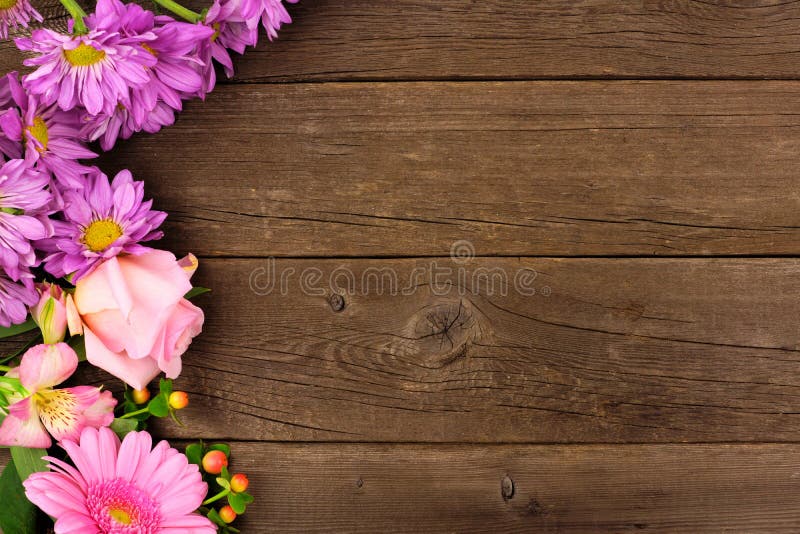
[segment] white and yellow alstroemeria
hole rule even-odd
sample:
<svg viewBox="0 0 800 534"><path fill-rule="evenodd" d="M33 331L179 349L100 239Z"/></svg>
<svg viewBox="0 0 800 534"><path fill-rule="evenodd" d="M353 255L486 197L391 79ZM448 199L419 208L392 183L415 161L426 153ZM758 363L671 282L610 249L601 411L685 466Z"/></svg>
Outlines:
<svg viewBox="0 0 800 534"><path fill-rule="evenodd" d="M78 358L74 350L65 343L35 345L24 354L19 367L11 370L5 377L19 380L19 387L11 395L7 395L8 405L2 409L7 414L0 425L0 445L36 448L46 448L52 445L51 436L58 441L66 439L77 440L83 428L108 426L113 420L113 411L116 401L108 391L103 392L98 387L82 386L59 389L53 389L72 375L77 368Z"/></svg>

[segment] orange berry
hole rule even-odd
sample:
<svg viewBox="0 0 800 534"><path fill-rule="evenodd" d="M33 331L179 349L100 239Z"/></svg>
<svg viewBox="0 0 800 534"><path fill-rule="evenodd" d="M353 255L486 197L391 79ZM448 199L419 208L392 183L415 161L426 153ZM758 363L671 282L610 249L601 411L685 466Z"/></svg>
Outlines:
<svg viewBox="0 0 800 534"><path fill-rule="evenodd" d="M236 519L237 515L232 508L228 504L219 510L219 515L222 520L226 523L231 523Z"/></svg>
<svg viewBox="0 0 800 534"><path fill-rule="evenodd" d="M216 450L212 450L205 454L202 460L202 464L203 468L207 473L217 475L221 473L223 467L227 467L228 463L228 458L222 451Z"/></svg>
<svg viewBox="0 0 800 534"><path fill-rule="evenodd" d="M132 397L135 403L140 405L148 402L151 396L150 391L146 388L140 390L134 389L132 392Z"/></svg>
<svg viewBox="0 0 800 534"><path fill-rule="evenodd" d="M169 399L169 403L170 407L176 410L180 410L184 408L188 405L189 401L187 393L182 391L175 391L170 394Z"/></svg>
<svg viewBox="0 0 800 534"><path fill-rule="evenodd" d="M249 481L246 475L240 473L235 475L231 478L230 485L232 490L236 493L241 493L246 491L249 485Z"/></svg>

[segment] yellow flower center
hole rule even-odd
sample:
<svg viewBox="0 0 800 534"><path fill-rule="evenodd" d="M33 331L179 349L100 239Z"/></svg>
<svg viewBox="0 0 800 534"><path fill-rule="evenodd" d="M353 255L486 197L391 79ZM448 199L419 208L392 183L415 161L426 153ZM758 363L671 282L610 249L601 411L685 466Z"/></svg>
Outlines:
<svg viewBox="0 0 800 534"><path fill-rule="evenodd" d="M17 0L0 0L0 10L5 10L13 8L17 4Z"/></svg>
<svg viewBox="0 0 800 534"><path fill-rule="evenodd" d="M33 138L34 138L40 143L41 147L37 148L40 153L46 151L48 146L49 136L48 128L44 120L40 117L35 117L32 125L27 128L27 130Z"/></svg>
<svg viewBox="0 0 800 534"><path fill-rule="evenodd" d="M92 222L85 230L82 241L92 252L100 252L104 250L120 237L123 235L122 228L114 221L110 219L105 219Z"/></svg>
<svg viewBox="0 0 800 534"><path fill-rule="evenodd" d="M220 33L220 23L218 22L212 24L212 28L215 30L212 36L211 37L211 42L215 42L218 37L219 37Z"/></svg>
<svg viewBox="0 0 800 534"><path fill-rule="evenodd" d="M109 508L108 512L112 519L113 519L118 523L124 525L130 525L132 522L130 515L127 511L120 508Z"/></svg>
<svg viewBox="0 0 800 534"><path fill-rule="evenodd" d="M74 66L90 66L97 63L105 58L106 54L103 50L98 50L92 46L82 43L77 48L70 50L64 50L64 55L68 62Z"/></svg>

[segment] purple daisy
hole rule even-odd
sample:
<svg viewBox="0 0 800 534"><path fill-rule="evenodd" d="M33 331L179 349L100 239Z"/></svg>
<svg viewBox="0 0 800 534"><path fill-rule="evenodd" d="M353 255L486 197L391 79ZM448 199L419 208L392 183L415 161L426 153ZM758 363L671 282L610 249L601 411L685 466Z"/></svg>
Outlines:
<svg viewBox="0 0 800 534"><path fill-rule="evenodd" d="M112 115L99 115L93 118L84 126L83 134L88 140L93 141L99 140L101 148L106 151L111 149L119 138L127 139L140 130L149 133L157 133L162 127L172 125L175 119L174 110L162 101L158 101L155 106L145 117L144 122L138 123L128 109L119 105Z"/></svg>
<svg viewBox="0 0 800 534"><path fill-rule="evenodd" d="M7 276L13 280L19 280L29 267L38 265L36 253L31 241L47 238L53 230L46 216L52 197L47 188L50 180L48 175L32 168L23 160L16 159L6 162L0 169L0 266Z"/></svg>
<svg viewBox="0 0 800 534"><path fill-rule="evenodd" d="M202 97L214 89L216 81L216 73L211 59L222 65L226 74L230 78L234 75L233 62L228 51L230 49L242 54L247 46L256 45L258 34L258 29L249 27L241 14L241 5L235 0L225 2L215 1L207 12L202 25L213 30L210 37L203 42L199 50L199 56L203 63L201 74L203 78L203 86L198 96Z"/></svg>
<svg viewBox="0 0 800 534"><path fill-rule="evenodd" d="M15 30L20 27L27 28L31 19L41 22L43 21L42 15L35 9L32 6L28 0L0 0L0 39L7 39L8 35L9 29Z"/></svg>
<svg viewBox="0 0 800 534"><path fill-rule="evenodd" d="M0 119L6 113L12 111L15 105L12 95L10 83L12 76L15 81L17 78L17 72L13 72L0 78ZM21 157L22 153L22 148L21 144L10 139L0 130L0 164L7 159L17 159Z"/></svg>
<svg viewBox="0 0 800 534"><path fill-rule="evenodd" d="M142 35L154 36L141 46L156 59L155 65L149 69L150 81L133 91L131 106L126 106L134 117L137 123L144 123L146 114L155 108L157 101L162 100L175 110L182 109L181 95L196 93L202 87L202 79L195 66L202 63L196 53L201 42L211 37L213 30L203 26L176 21L168 16L158 16L136 4L125 4L118 0L100 0L97 4L95 12L85 20L89 28L118 33L129 38L136 38Z"/></svg>
<svg viewBox="0 0 800 534"><path fill-rule="evenodd" d="M49 105L57 102L60 108L66 111L82 105L92 116L101 113L111 114L119 103L129 105L130 88L144 85L151 79L148 70L156 64L156 58L141 46L156 37L149 32L135 37L124 37L117 33L103 30L93 30L84 35L65 35L44 28L34 31L31 38L19 38L15 41L19 49L36 53L37 57L24 60L26 66L39 67L23 78L23 85L31 94L40 96L42 105Z"/></svg>
<svg viewBox="0 0 800 534"><path fill-rule="evenodd" d="M133 181L131 173L127 170L120 171L110 184L106 175L97 169L87 179L86 187L81 191L67 191L64 196L63 221L54 221L54 236L39 244L42 249L51 252L45 259L45 269L56 277L72 275L71 281L75 283L102 261L122 253L139 254L151 250L138 243L145 241L160 239L163 234L157 230L166 217L167 213L151 210L152 200L143 201L144 190L143 182Z"/></svg>
<svg viewBox="0 0 800 534"><path fill-rule="evenodd" d="M13 280L0 271L0 326L4 327L8 327L14 324L20 324L26 321L29 307L35 305L38 300L38 294L34 286L33 279L33 275L28 272L23 272L17 281Z"/></svg>
<svg viewBox="0 0 800 534"><path fill-rule="evenodd" d="M7 138L15 142L22 142L25 147L25 161L43 171L53 174L63 187L79 189L83 185L82 176L88 172L89 168L78 163L77 159L93 158L97 155L79 142L81 131L83 113L78 108L63 112L57 105L44 106L39 103L39 97L27 94L14 75L7 78L16 107L11 109L0 117L0 128Z"/></svg>
<svg viewBox="0 0 800 534"><path fill-rule="evenodd" d="M240 12L250 28L257 28L260 21L265 29L270 40L278 36L277 32L284 23L291 23L292 19L283 4L282 0L237 0L241 2L241 8ZM286 0L290 3L297 3L298 0Z"/></svg>

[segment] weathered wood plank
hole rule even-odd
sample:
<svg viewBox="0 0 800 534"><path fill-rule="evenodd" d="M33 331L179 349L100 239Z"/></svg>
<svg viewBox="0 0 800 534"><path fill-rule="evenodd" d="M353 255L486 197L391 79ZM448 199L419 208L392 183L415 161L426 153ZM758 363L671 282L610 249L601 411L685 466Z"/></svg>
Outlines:
<svg viewBox="0 0 800 534"><path fill-rule="evenodd" d="M453 241L468 239L480 255L638 255L797 254L800 250L800 213L797 194L800 182L800 82L511 82L489 83L334 84L224 87L205 103L191 104L177 125L157 135L141 136L117 148L103 165L110 170L128 166L146 182L159 207L170 212L167 247L208 256L447 256Z"/></svg>
<svg viewBox="0 0 800 534"><path fill-rule="evenodd" d="M800 448L796 445L772 445L480 446L444 445L304 444L238 442L233 445L233 470L247 473L257 500L237 525L245 532L455 532L721 532L797 532L800 522L796 513L800 486L797 470Z"/></svg>
<svg viewBox="0 0 800 534"><path fill-rule="evenodd" d="M237 60L238 81L457 79L611 78L651 78L674 77L705 78L797 78L799 74L796 41L800 8L793 3L760 0L749 2L693 2L688 0L617 2L610 0L484 0L480 1L442 0L433 3L416 0L370 1L304 0L289 8L296 22L284 28L278 41L266 41ZM18 54L6 43L0 49L0 67L4 71L17 68ZM211 2L193 1L188 3L199 10Z"/></svg>
<svg viewBox="0 0 800 534"><path fill-rule="evenodd" d="M797 467L800 451L796 445L716 446L505 446L501 447L291 444L235 444L234 467L252 474L252 490L262 497L243 520L243 532L485 532L719 532L724 531L795 532L800 528ZM505 476L513 480L514 496L504 500L500 487Z"/></svg>
<svg viewBox="0 0 800 534"><path fill-rule="evenodd" d="M190 392L192 400L183 429L166 420L158 431L174 437L222 437L257 440L451 442L637 442L800 441L800 359L797 326L800 260L720 260L480 259L458 265L439 259L435 267L427 260L280 260L275 263L278 287L265 295L270 264L264 260L204 260L197 281L215 290L197 301L207 309L206 331L194 343L176 387ZM329 300L328 282L333 272L341 291L350 272L356 280L340 311ZM509 277L505 297L498 277L491 291L485 278L475 282L478 269ZM534 295L521 294L512 283L517 276L519 287L537 291ZM114 384L90 371L91 383ZM283 295L280 289L280 275L290 275ZM440 275L434 284L428 277L435 269ZM397 294L390 293L396 275Z"/></svg>
<svg viewBox="0 0 800 534"><path fill-rule="evenodd" d="M620 77L635 78L687 77L692 78L798 78L796 35L800 8L796 4L763 0L748 2L694 2L689 0L617 2L610 0L486 0L476 1L442 0L432 3L415 0L396 0L391 2L319 0L304 0L290 9L296 22L286 28L275 43L264 42L238 61L238 79L265 81L282 80L503 79Z"/></svg>

